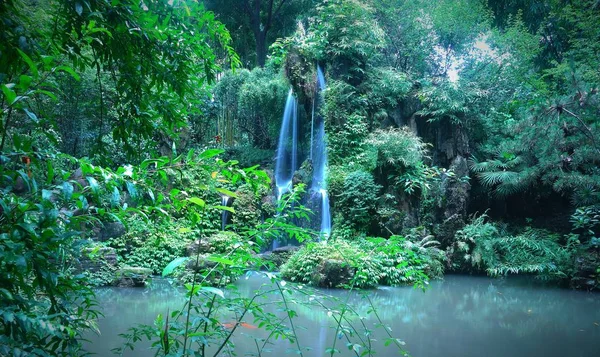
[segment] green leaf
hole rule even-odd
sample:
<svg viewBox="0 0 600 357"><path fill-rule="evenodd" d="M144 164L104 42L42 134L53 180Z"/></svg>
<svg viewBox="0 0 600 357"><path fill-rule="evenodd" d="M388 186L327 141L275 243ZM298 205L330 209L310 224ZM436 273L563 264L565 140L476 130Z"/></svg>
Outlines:
<svg viewBox="0 0 600 357"><path fill-rule="evenodd" d="M174 270L175 269L190 259L187 257L179 257L170 262L167 266L163 269L162 274L163 277L170 275Z"/></svg>
<svg viewBox="0 0 600 357"><path fill-rule="evenodd" d="M23 108L23 110L30 119L35 123L39 123L39 120L35 113L34 113L30 111L26 108Z"/></svg>
<svg viewBox="0 0 600 357"><path fill-rule="evenodd" d="M121 199L119 189L118 191L117 187L113 187L113 191L111 197L111 206L113 207L117 207L120 205L120 201Z"/></svg>
<svg viewBox="0 0 600 357"><path fill-rule="evenodd" d="M76 81L80 81L80 77L71 67L62 65L64 66L59 66L54 69L57 71L63 71L71 75Z"/></svg>
<svg viewBox="0 0 600 357"><path fill-rule="evenodd" d="M46 183L49 185L51 185L54 179L54 168L52 163L49 159L47 162L47 178Z"/></svg>
<svg viewBox="0 0 600 357"><path fill-rule="evenodd" d="M44 189L42 191L42 199L45 200L50 200L52 196L52 191Z"/></svg>
<svg viewBox="0 0 600 357"><path fill-rule="evenodd" d="M153 192L152 189L148 189L148 193L152 201L155 202L155 197Z"/></svg>
<svg viewBox="0 0 600 357"><path fill-rule="evenodd" d="M206 258L206 260L218 263L225 265L234 265L234 263L232 260L216 256L210 256Z"/></svg>
<svg viewBox="0 0 600 357"><path fill-rule="evenodd" d="M227 211L233 213L235 213L235 211L233 207L218 205L214 206L212 206L214 209Z"/></svg>
<svg viewBox="0 0 600 357"><path fill-rule="evenodd" d="M221 289L216 288L212 287L202 287L201 290L204 291L214 294L221 297L221 298L225 298L224 293Z"/></svg>
<svg viewBox="0 0 600 357"><path fill-rule="evenodd" d="M197 197L192 197L188 199L188 201L198 206L203 207L205 206L205 201Z"/></svg>
<svg viewBox="0 0 600 357"><path fill-rule="evenodd" d="M28 90L30 86L32 81L32 77L27 75L21 75L19 78L19 88L20 86L21 90L26 91Z"/></svg>
<svg viewBox="0 0 600 357"><path fill-rule="evenodd" d="M37 66L32 60L29 56L19 49L17 49L17 50L22 58L27 64L32 72L35 76L38 76L39 74Z"/></svg>
<svg viewBox="0 0 600 357"><path fill-rule="evenodd" d="M92 191L96 196L99 192L99 187L98 183L96 179L92 177L87 177L87 180L89 183Z"/></svg>
<svg viewBox="0 0 600 357"><path fill-rule="evenodd" d="M70 200L74 191L73 185L69 182L64 181L63 184L62 188L63 190L63 196L65 199L66 200Z"/></svg>
<svg viewBox="0 0 600 357"><path fill-rule="evenodd" d="M15 92L11 89L5 85L3 84L0 88L4 94L5 95L7 104L9 105L13 104L17 96Z"/></svg>
<svg viewBox="0 0 600 357"><path fill-rule="evenodd" d="M229 197L233 198L237 198L237 194L229 190L222 188L216 188L215 190L220 193Z"/></svg>
<svg viewBox="0 0 600 357"><path fill-rule="evenodd" d="M129 181L126 182L126 187L129 194L133 199L137 198L137 191L134 183Z"/></svg>
<svg viewBox="0 0 600 357"><path fill-rule="evenodd" d="M220 149L208 149L201 153L199 157L201 159L208 159L216 156L220 154L225 152L224 150Z"/></svg>
<svg viewBox="0 0 600 357"><path fill-rule="evenodd" d="M78 3L75 3L75 10L78 15L81 16L83 12L83 7L81 3L80 2L76 2Z"/></svg>
<svg viewBox="0 0 600 357"><path fill-rule="evenodd" d="M195 150L194 149L190 149L187 154L186 159L187 162L191 162L193 159L195 152Z"/></svg>
<svg viewBox="0 0 600 357"><path fill-rule="evenodd" d="M0 199L0 208L1 206L3 210L2 214L7 217L8 217L11 211L9 206L7 205L3 199Z"/></svg>

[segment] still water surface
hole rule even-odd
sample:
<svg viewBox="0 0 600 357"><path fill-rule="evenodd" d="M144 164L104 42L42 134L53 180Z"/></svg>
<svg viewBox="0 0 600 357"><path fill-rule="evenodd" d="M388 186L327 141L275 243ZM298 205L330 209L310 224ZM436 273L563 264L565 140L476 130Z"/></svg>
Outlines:
<svg viewBox="0 0 600 357"><path fill-rule="evenodd" d="M554 357L600 357L600 294L595 294L540 286L521 279L495 280L481 277L459 276L446 276L444 281L432 282L426 292L407 287L393 288L386 287L370 291L369 296L385 323L391 327L393 335L406 342L405 347L412 357ZM99 301L105 316L98 322L101 336L89 336L88 350L102 356L111 356L110 350L123 342L118 335L137 323L152 324L157 315L181 308L184 299L180 291L172 287L165 281L157 280L149 288L107 288L98 290ZM325 356L324 352L337 337L333 321L325 311L297 305L298 318L293 322L297 325L300 345L313 348L303 356ZM239 328L236 334L236 352L238 356L255 351L250 335L260 336L261 330ZM260 274L237 282L241 295L251 296L254 291L270 284L269 280ZM359 313L370 327L375 325L367 302L357 294L351 293L349 301L356 306ZM294 355L295 345L279 340L265 356ZM155 355L143 345L134 351L128 351L125 356L138 357ZM399 356L397 349L381 347L377 356ZM324 293L346 299L348 292L341 290L319 290ZM337 341L337 347L343 352L335 356L352 356L351 351L346 350L345 341ZM382 343L384 336L381 330L374 334ZM279 298L273 293L273 299Z"/></svg>

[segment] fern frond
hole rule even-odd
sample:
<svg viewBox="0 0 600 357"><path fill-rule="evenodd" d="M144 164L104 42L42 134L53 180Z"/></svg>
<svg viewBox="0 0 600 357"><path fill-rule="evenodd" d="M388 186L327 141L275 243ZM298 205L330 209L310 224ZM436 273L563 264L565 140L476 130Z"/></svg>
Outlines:
<svg viewBox="0 0 600 357"><path fill-rule="evenodd" d="M489 187L504 183L515 183L519 178L519 173L512 171L485 171L478 174L478 176L481 180L483 185Z"/></svg>

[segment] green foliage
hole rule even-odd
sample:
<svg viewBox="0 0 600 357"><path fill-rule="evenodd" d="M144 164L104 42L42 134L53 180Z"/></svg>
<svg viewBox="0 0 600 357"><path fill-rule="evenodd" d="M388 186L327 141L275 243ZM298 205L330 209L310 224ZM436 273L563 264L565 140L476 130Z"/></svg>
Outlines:
<svg viewBox="0 0 600 357"><path fill-rule="evenodd" d="M481 246L482 258L487 267L487 273L493 276L509 274L528 273L535 273L547 278L565 278L567 274L568 265L570 261L569 253L562 247L558 244L559 236L543 230L528 229L522 233L514 236L501 237L488 241Z"/></svg>
<svg viewBox="0 0 600 357"><path fill-rule="evenodd" d="M351 225L355 228L361 230L367 228L373 220L376 207L377 199L381 187L375 183L372 175L366 172L360 171L355 171L346 176L341 192L336 198L336 203L335 207L338 213Z"/></svg>
<svg viewBox="0 0 600 357"><path fill-rule="evenodd" d="M370 238L349 242L341 240L331 241L326 244L312 243L303 247L295 254L281 268L281 273L284 278L296 282L307 283L321 287L368 288L380 284L395 286L409 284L422 287L431 279L443 277L443 270L444 252L436 248L437 242L433 241L431 236L414 242L398 236L394 236L389 239L379 238Z"/></svg>
<svg viewBox="0 0 600 357"><path fill-rule="evenodd" d="M383 44L384 33L375 21L373 9L367 3L355 0L326 0L317 6L317 16L311 19L307 35L300 40L298 44L302 52L307 53L308 58L329 62L335 67L334 71L339 72L341 78L352 82L363 76L367 64L376 54Z"/></svg>
<svg viewBox="0 0 600 357"><path fill-rule="evenodd" d="M399 129L393 128L385 130L377 130L371 133L368 138L367 143L375 149L378 153L378 158L377 165L380 167L393 166L400 166L405 170L419 166L426 157L426 151L427 145L408 128L404 127Z"/></svg>
<svg viewBox="0 0 600 357"><path fill-rule="evenodd" d="M309 283L316 286L329 287L341 287L370 288L375 286L379 282L382 269L381 263L375 259L366 251L361 250L358 246L342 241L336 241L325 244L319 243L310 243L304 246L289 259L281 268L282 277L291 281L301 283Z"/></svg>
<svg viewBox="0 0 600 357"><path fill-rule="evenodd" d="M526 273L535 274L543 278L554 279L562 279L569 276L572 262L570 252L559 244L560 236L544 230L528 228L516 235L509 235L499 230L492 224L485 221L487 215L482 215L474 219L472 223L467 225L461 230L457 232L457 240L449 250L450 259L454 268L465 269L470 262L472 267L486 270L489 275L494 276L510 274Z"/></svg>
<svg viewBox="0 0 600 357"><path fill-rule="evenodd" d="M110 239L107 244L117 250L121 263L128 266L137 267L141 267L151 269L154 274L159 274L167 264L177 257L185 255L187 245L191 243L198 235L187 231L185 228L190 226L190 222L185 220L176 221L166 220L154 220L151 223L139 217L133 217L127 221L127 233L117 238Z"/></svg>
<svg viewBox="0 0 600 357"><path fill-rule="evenodd" d="M377 260L381 262L383 268L380 283L385 285L394 286L410 284L424 288L424 284L428 283L429 279L439 279L443 277L444 269L445 253L436 246L440 244L435 241L431 235L414 239L409 239L399 236L393 236L388 239L380 238L369 238L361 245L367 250L371 251Z"/></svg>
<svg viewBox="0 0 600 357"><path fill-rule="evenodd" d="M482 255L484 252L481 250L485 242L492 241L500 236L500 232L495 225L487 221L487 215L483 214L473 218L472 221L460 230L456 232L455 239L451 246L447 250L449 260L449 264L452 270L460 271L483 270L486 268Z"/></svg>
<svg viewBox="0 0 600 357"><path fill-rule="evenodd" d="M331 162L335 164L349 163L352 164L362 164L364 160L361 160L362 146L364 141L368 135L368 130L366 114L364 108L367 102L359 96L355 88L348 84L342 81L332 81L328 83L328 87L324 94L324 101L323 112L326 122L326 127L328 134L328 151ZM354 159L356 162L349 161Z"/></svg>
<svg viewBox="0 0 600 357"><path fill-rule="evenodd" d="M284 79L282 75L272 68L256 68L251 71L246 70L226 71L213 90L215 102L218 106L216 125L211 133L216 131L223 139L223 143L229 146L244 145L264 150L273 148L275 144L271 139L277 137L285 99L289 89L289 85Z"/></svg>
<svg viewBox="0 0 600 357"><path fill-rule="evenodd" d="M402 100L407 98L412 88L413 84L406 73L402 72L395 68L387 68L375 67L368 75L367 81L364 85L368 100L370 111L375 112L382 109L387 108L391 109L397 107Z"/></svg>
<svg viewBox="0 0 600 357"><path fill-rule="evenodd" d="M481 182L485 187L493 190L494 194L503 197L523 192L533 184L536 178L535 171L527 169L527 165L524 158L509 152L497 152L495 158L480 163L474 156L469 161L470 169L476 173Z"/></svg>

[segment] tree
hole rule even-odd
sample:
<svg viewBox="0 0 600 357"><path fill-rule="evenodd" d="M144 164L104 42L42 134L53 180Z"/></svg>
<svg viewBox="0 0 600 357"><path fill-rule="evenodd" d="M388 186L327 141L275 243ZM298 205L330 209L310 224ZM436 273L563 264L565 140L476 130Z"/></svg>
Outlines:
<svg viewBox="0 0 600 357"><path fill-rule="evenodd" d="M279 36L285 36L295 29L296 16L307 10L312 1L308 0L205 0L207 8L215 12L220 20L224 22L239 42L236 50L247 54L247 47L248 33L253 34L254 50L256 65L265 67L269 45Z"/></svg>

